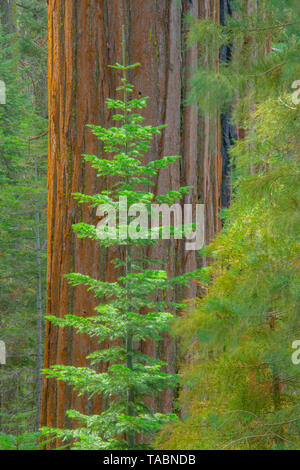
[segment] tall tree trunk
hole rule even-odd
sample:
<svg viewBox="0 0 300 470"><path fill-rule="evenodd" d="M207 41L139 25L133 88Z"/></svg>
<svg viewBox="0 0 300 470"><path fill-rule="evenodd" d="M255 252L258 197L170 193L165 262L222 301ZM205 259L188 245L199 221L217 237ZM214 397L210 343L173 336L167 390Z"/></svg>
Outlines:
<svg viewBox="0 0 300 470"><path fill-rule="evenodd" d="M16 15L16 8L17 10L16 0L0 0L0 5L1 21L5 29L5 32L9 33L13 33L15 31L16 27L17 16Z"/></svg>
<svg viewBox="0 0 300 470"><path fill-rule="evenodd" d="M82 219L89 223L96 223L95 212L83 207L79 209L71 194L77 191L93 195L105 183L98 180L89 164L84 164L81 155L98 153L101 148L86 126L89 122L107 127L111 124L111 112L105 108L105 99L112 96L119 80L114 71L106 66L121 59L121 27L124 23L126 27L129 63L140 62L142 66L132 72L130 79L137 93L151 98L145 111L146 122L154 125L169 123L161 137L156 138L146 159L151 160L160 156L182 154L182 161L160 172L156 181L156 192L163 193L169 189L175 189L182 185L195 185L190 202L196 202L202 196L206 206L207 238L211 237L220 227L217 215L220 208L222 163L220 147L220 121L218 116L200 119L195 108L183 108L182 98L186 96L190 68L197 65L197 47L183 55L185 43L183 15L192 10L193 15L211 17L218 21L219 13L219 0L197 0L191 1L165 0L156 1L132 0L120 0L116 2L105 0L49 0L49 160L47 312L62 317L67 313L80 314L84 312L92 314L96 299L81 286L71 290L63 275L73 271L112 281L116 274L108 262L117 254L114 249L107 250L97 247L95 242L78 240L72 232L72 225ZM99 412L104 405L99 398L90 403L83 397L79 397L62 383L44 379L41 420L42 425L62 427L68 425L65 415L66 409L75 408L83 412ZM84 335L75 335L73 331L59 329L47 322L45 353L45 367L56 364L86 365L85 357L95 345ZM169 274L188 271L196 267L196 252L185 252L182 242L173 241L150 249L147 255L164 260ZM155 354L164 354L170 371L175 370L175 346L167 335L162 346L150 344L142 346ZM172 393L166 392L158 406L167 412L172 408ZM184 295L195 295L195 289L189 289ZM182 74L183 60L186 72Z"/></svg>
<svg viewBox="0 0 300 470"><path fill-rule="evenodd" d="M36 265L37 284L36 285L36 340L36 390L35 390L37 414L36 421L36 428L39 429L41 408L42 386L42 376L41 371L43 364L43 322L42 289L42 262L41 257L42 253L40 227L40 202L38 196L36 196L34 205L35 219L35 243ZM37 187L38 184L38 165L37 154L34 157L34 180ZM31 138L28 139L28 156L30 162L31 156L31 142L45 136L43 135Z"/></svg>

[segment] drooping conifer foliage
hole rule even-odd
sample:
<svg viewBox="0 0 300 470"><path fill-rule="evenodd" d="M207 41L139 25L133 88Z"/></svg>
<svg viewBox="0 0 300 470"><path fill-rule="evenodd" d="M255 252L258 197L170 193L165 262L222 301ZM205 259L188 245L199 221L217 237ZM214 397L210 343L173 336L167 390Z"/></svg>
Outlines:
<svg viewBox="0 0 300 470"><path fill-rule="evenodd" d="M247 11L244 5L236 9L234 18L228 20L228 26L218 26L205 22L195 24L192 33L193 40L202 40L207 31L219 40L219 45L226 41L232 48L231 61L222 65L218 76L203 66L196 75L194 92L203 106L219 106L211 92L203 98L202 80L206 83L204 90L218 88L217 99L226 109L226 103L236 104L235 121L241 140L232 147L233 199L230 209L224 213L225 226L222 232L206 251L213 263L202 271L201 287L208 294L199 302L198 309L175 324L175 331L181 338L184 351L189 353L190 365L182 364L183 385L179 403L185 411L185 418L172 428L165 428L157 444L161 449L299 449L300 423L299 390L300 382L299 356L293 348L300 337L299 258L300 249L299 188L299 101L292 85L300 76L299 60L300 38L299 34L300 14L298 2L259 2L259 10Z"/></svg>
<svg viewBox="0 0 300 470"><path fill-rule="evenodd" d="M152 178L161 169L173 163L180 156L169 156L143 164L143 154L151 148L151 140L154 135L159 134L165 126L142 125L144 118L137 112L146 106L146 98L132 98L133 88L127 81L127 72L140 64L126 65L124 31L123 32L123 63L112 66L117 72L122 71L121 85L117 89L121 99L107 99L108 109L117 110L113 116L116 126L108 129L94 125L90 126L92 131L103 144L103 153L99 156L85 154L84 159L92 164L99 177L114 180L112 188L95 195L74 194L79 203L86 203L95 208L107 203L115 213L102 220L102 237L94 225L83 223L76 224L73 228L80 238L89 238L107 247L115 245L123 246L123 257L112 261L121 274L115 282L104 282L82 274L74 273L66 276L72 286L85 285L101 300L94 316L77 316L75 312L62 319L52 316L47 317L58 327L71 327L98 339L100 349L86 357L90 362L90 367L81 368L72 366L56 365L45 371L48 377L55 377L68 383L81 394L86 393L90 397L101 394L108 400L108 407L97 415L86 416L74 410L68 410L68 417L78 420L81 426L74 430L48 429L60 437L73 442L73 447L77 449L137 449L145 447L138 436L151 437L166 422L176 419L176 415L156 414L145 404L145 398L158 395L168 388L175 387L177 377L164 372L164 362L141 352L136 345L147 340L160 341L162 333L167 332L172 314L180 305L167 301L166 292L181 284L187 283L192 274L168 280L166 272L160 269L150 269L154 261L143 256L143 248L158 243L157 236L165 227L160 226L152 227L146 235L141 216L147 219L151 212L151 203L171 204L179 199L191 189L187 187L155 197L153 192L141 189L153 185ZM119 204L126 197L129 212L122 216ZM96 365L103 362L108 364L106 372L98 372ZM110 346L104 349L103 341L109 342Z"/></svg>

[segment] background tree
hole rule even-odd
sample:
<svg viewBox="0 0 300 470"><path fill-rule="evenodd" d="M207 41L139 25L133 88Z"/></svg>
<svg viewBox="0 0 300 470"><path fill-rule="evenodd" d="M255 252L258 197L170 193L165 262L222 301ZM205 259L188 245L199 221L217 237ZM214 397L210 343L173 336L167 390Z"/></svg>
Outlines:
<svg viewBox="0 0 300 470"><path fill-rule="evenodd" d="M166 430L158 444L161 449L299 449L299 366L292 361L293 343L299 336L299 140L299 107L293 103L292 85L300 73L298 60L300 11L298 3L275 1L255 2L258 10L250 10L248 5L241 5L225 27L218 27L207 21L196 23L192 34L202 45L212 34L220 44L233 44L232 60L223 65L218 75L209 67L200 68L195 77L195 93L204 109L220 106L226 109L237 95L234 117L242 138L232 149L233 180L234 200L225 217L225 228L206 252L216 260L210 268L202 271L202 285L207 294L193 313L177 323L176 330L190 359L189 368L184 363L181 368L184 387L180 396L180 404L187 414L180 424ZM214 85L217 100L206 91Z"/></svg>
<svg viewBox="0 0 300 470"><path fill-rule="evenodd" d="M111 67L117 71L121 71L121 85L116 89L123 95L117 99L107 99L107 108L114 110L113 118L115 125L108 129L92 125L93 134L103 143L103 152L99 155L85 155L84 159L92 164L97 171L97 177L115 180L111 190L105 190L98 194L90 195L75 193L74 197L81 203L97 208L98 216L110 210L116 215L110 222L101 220L101 227L83 223L72 226L80 239L90 239L106 247L119 245L121 256L110 261L120 269L120 275L115 282L103 282L79 273L68 274L67 278L72 286L85 285L103 302L96 308L96 315L86 316L67 315L62 319L55 316L47 317L51 322L63 328L74 327L77 331L98 339L100 348L88 356L89 367L56 365L45 371L46 375L66 382L86 396L103 395L108 401L107 409L94 415L88 415L69 409L68 416L80 422L82 426L76 430L48 429L58 436L75 441L74 448L87 449L138 449L150 447L136 439L152 436L164 423L176 419L176 415L154 413L145 403L146 398L158 398L165 389L176 385L177 379L175 375L165 373L166 363L148 354L142 354L138 346L148 340L160 341L163 333L167 331L174 311L183 306L166 300L167 294L182 284L186 284L195 273L168 279L165 270L148 268L155 262L145 256L145 248L159 244L160 234L166 230L171 233L180 231L183 237L183 226L165 226L163 221L153 226L152 216L154 204L163 204L167 207L177 202L192 189L183 187L155 197L152 191L140 189L147 184L151 188L153 178L161 168L165 168L177 161L180 156L168 156L143 164L143 154L150 148L152 137L160 134L165 125L155 126L143 125L144 118L137 111L146 107L147 99L142 97L132 99L133 87L127 81L127 73L140 64L125 65L125 42L123 26L123 65L117 64ZM95 366L102 362L108 363L107 372L96 373ZM113 342L109 349L101 349L105 340ZM125 197L127 209L119 207L124 204ZM141 216L146 224L146 228L141 221Z"/></svg>
<svg viewBox="0 0 300 470"><path fill-rule="evenodd" d="M141 68L130 73L129 80L135 85L136 95L152 97L143 115L151 126L168 121L168 128L154 139L153 146L145 155L145 162L161 157L166 153L183 155L182 162L160 171L155 182L155 193L160 194L171 189L177 190L181 185L195 187L193 193L185 198L185 202L203 201L206 206L207 239L221 227L217 216L221 202L222 162L220 148L220 123L218 115L200 117L194 108L184 108L184 97L186 96L191 67L197 62L198 50L196 46L185 55L187 27L183 19L188 12L197 17L204 16L219 22L219 1L200 0L192 2L164 1L146 3L140 0L115 2L82 0L59 1L50 0L48 4L49 22L49 109L50 129L49 142L48 275L47 313L62 318L67 314L77 312L91 314L96 305L92 296L82 285L71 291L64 275L73 270L97 279L112 281L118 276L109 261L118 255L118 249L100 249L88 241L77 240L72 233L71 225L81 220L92 224L96 223L95 213L84 207L79 211L71 195L74 191L91 195L105 188L106 180L97 181L90 163L82 164L81 154L98 154L99 142L86 130L86 124L93 123L106 127L111 125L111 111L104 109L105 98L114 97L115 77L108 65L117 61L121 55L120 44L121 25L125 23L128 48L128 62L141 62ZM100 398L89 403L61 382L58 386L54 380L45 380L43 391L42 425L61 428L71 424L65 421L65 410L75 408L84 413L93 413L107 405ZM73 335L71 330L60 330L48 322L46 331L45 368L57 364L87 365L85 358L95 346L85 335ZM170 276L193 270L196 266L196 253L184 252L180 242L149 248L148 258L163 260L165 269ZM168 372L172 373L176 370L175 343L167 335L161 343L149 342L141 347L141 351L164 359L168 364ZM168 412L172 409L173 392L166 391L158 403L152 402L152 407ZM179 296L190 296L196 293L195 284L185 289ZM218 61L218 52L214 55Z"/></svg>
<svg viewBox="0 0 300 470"><path fill-rule="evenodd" d="M47 124L43 117L45 111L38 108L31 79L27 72L35 74L29 63L34 54L33 50L25 52L22 46L22 36L20 28L27 16L33 14L34 10L17 6L15 2L1 2L2 23L0 30L0 79L4 81L6 86L6 104L0 104L0 179L1 183L0 196L0 277L1 281L0 294L0 338L6 343L7 353L7 364L1 368L1 431L8 432L9 415L16 415L16 403L18 402L19 413L27 413L29 430L37 429L39 412L36 408L38 402L42 351L42 304L37 304L37 294L43 290L43 281L45 270L45 199L46 150L43 138L31 142L31 149L29 153L29 139L45 132ZM27 31L31 43L38 42L42 35L37 29ZM39 10L38 3L38 20L45 29L45 7ZM39 56L46 56L45 43L39 51ZM37 245L37 235L39 231L39 245ZM15 395L19 389L18 400ZM38 256L40 260L38 267Z"/></svg>

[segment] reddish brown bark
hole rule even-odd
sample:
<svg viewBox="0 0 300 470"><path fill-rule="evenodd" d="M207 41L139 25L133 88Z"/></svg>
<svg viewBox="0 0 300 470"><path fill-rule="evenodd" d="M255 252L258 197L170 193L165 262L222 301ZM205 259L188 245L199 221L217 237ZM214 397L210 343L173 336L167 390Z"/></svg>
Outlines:
<svg viewBox="0 0 300 470"><path fill-rule="evenodd" d="M182 96L186 95L190 69L197 65L197 48L192 49L182 59L182 17L191 8L189 1L167 0L154 1L134 0L122 0L111 2L107 0L49 0L49 155L48 238L47 313L61 317L68 313L78 314L94 312L95 300L82 286L71 290L63 276L73 271L108 280L114 279L115 274L108 261L117 254L112 250L106 251L96 248L96 243L77 239L72 232L72 225L82 219L90 223L96 223L95 213L86 207L79 209L71 194L76 191L91 194L101 189L102 182L97 179L89 164L84 164L81 155L85 153L98 153L99 144L85 126L89 123L99 124L106 127L110 125L111 114L105 107L105 99L114 95L117 77L108 66L121 58L121 24L126 25L129 62L141 62L141 67L135 70L130 78L138 93L151 98L144 113L148 123L155 124L168 123L168 127L154 143L146 158L153 159L164 155L183 154L182 161L159 173L156 183L157 194L183 185L194 185L191 200L195 202L202 196L206 205L207 239L221 228L217 216L220 206L221 182L220 126L218 117L200 119L195 108L185 108L182 115ZM99 412L103 404L100 399L90 403L83 397L79 398L62 383L44 379L41 424L49 426L66 427L65 411L72 407L84 412ZM85 355L95 346L85 335L76 335L70 330L59 330L47 322L45 357L45 367L55 364L85 365ZM184 251L181 243L175 241L149 250L148 255L164 260L170 274L189 271L196 267L196 253ZM169 363L169 370L175 370L175 349L173 341L166 336L162 349L153 344L144 345L148 352L163 355ZM217 0L195 0L191 13L218 19ZM167 391L159 405L165 411L172 409L172 393ZM195 289L189 289L183 294L190 296L195 294ZM183 59L186 73L182 73Z"/></svg>

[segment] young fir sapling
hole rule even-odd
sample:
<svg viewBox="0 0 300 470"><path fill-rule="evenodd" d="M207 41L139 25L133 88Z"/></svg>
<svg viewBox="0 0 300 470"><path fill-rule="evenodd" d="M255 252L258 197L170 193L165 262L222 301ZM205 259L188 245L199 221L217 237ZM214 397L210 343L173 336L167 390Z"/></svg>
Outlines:
<svg viewBox="0 0 300 470"><path fill-rule="evenodd" d="M168 310L175 311L179 304L165 300L166 291L173 290L176 285L186 283L197 273L183 275L169 280L165 271L149 268L156 263L140 254L144 248L159 243L152 233L161 231L163 227L151 229L143 238L132 239L129 235L132 216L126 215L126 223L117 223L113 234L110 226L105 227L100 238L96 226L80 222L73 227L79 238L90 238L106 247L118 245L122 248L124 257L114 261L116 267L124 273L114 282L104 282L79 273L66 275L72 286L85 285L102 301L96 309L96 315L85 317L70 314L61 319L50 315L48 320L61 327L73 327L79 332L98 338L100 349L89 355L90 367L78 367L59 365L54 366L43 372L49 377L54 377L69 384L81 394L87 393L91 397L97 393L108 399L109 407L97 415L88 416L74 410L68 410L67 415L81 423L81 427L72 430L48 429L60 438L72 441L75 449L138 449L150 446L141 443L140 435L151 437L164 423L177 418L174 414L155 413L145 403L145 397L156 395L177 385L177 376L163 372L165 363L158 359L141 353L136 346L139 341L161 341L163 332L167 332L172 315ZM112 117L119 125L108 129L94 125L89 126L94 134L103 144L104 156L84 155L85 161L90 162L100 178L112 178L116 181L110 189L94 195L74 194L75 198L81 203L89 203L92 208L107 204L114 208L118 216L120 198L127 198L128 208L135 204L143 204L150 215L152 202L171 204L191 190L185 187L157 197L151 192L141 189L153 185L152 179L159 171L177 160L180 156L169 156L143 164L142 155L150 149L153 136L158 135L165 126L143 126L143 117L135 111L145 108L147 99L142 97L129 99L134 87L127 81L127 72L140 64L126 65L124 30L123 31L123 63L111 66L122 73L121 85L116 90L123 95L123 99L107 99L107 107L119 111ZM98 373L94 367L102 361L108 363L106 372ZM110 341L113 345L107 349L100 348L104 341Z"/></svg>

